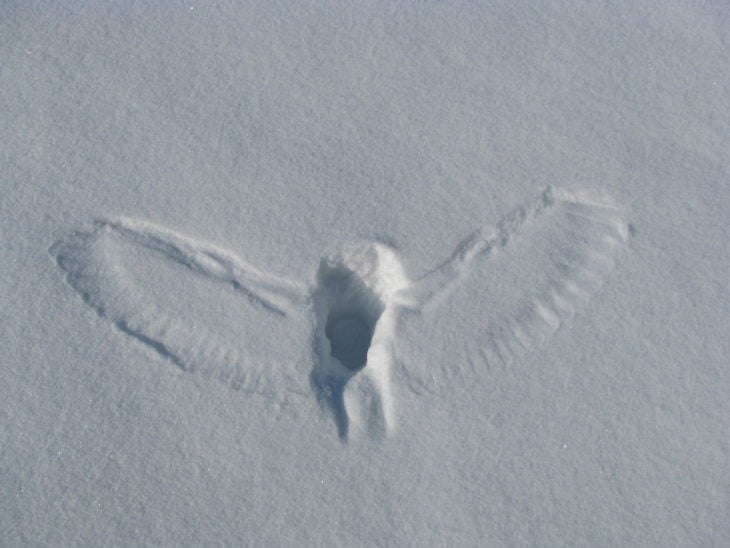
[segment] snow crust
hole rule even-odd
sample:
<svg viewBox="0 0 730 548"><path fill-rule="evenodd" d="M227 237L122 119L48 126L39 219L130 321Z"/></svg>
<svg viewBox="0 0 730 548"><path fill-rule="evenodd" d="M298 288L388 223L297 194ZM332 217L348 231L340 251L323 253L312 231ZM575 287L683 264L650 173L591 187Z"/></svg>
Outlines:
<svg viewBox="0 0 730 548"><path fill-rule="evenodd" d="M464 2L372 3L324 2L100 2L7 2L0 9L0 545L458 545L725 546L729 544L730 334L730 129L730 9L722 3Z"/></svg>

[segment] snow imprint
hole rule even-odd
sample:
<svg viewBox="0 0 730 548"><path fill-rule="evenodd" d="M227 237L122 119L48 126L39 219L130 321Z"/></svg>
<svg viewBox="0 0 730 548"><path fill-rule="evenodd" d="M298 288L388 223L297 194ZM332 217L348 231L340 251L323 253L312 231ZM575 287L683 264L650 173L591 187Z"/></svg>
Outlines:
<svg viewBox="0 0 730 548"><path fill-rule="evenodd" d="M476 367L507 363L535 347L562 326L601 285L614 264L615 255L630 235L621 210L608 199L550 188L508 214L492 228L478 230L462 241L448 259L418 279L410 281L395 250L381 243L367 242L346 246L339 252L321 259L312 284L299 283L261 271L224 250L143 221L131 219L98 220L91 230L73 233L49 249L70 284L96 312L122 332L147 345L182 370L218 380L235 390L271 395L284 392L313 393L334 418L339 436L344 440L356 431L383 437L395 430L393 374L395 348L405 311L420 313L439 322L438 303L456 287L466 283L475 296L494 291L485 329L479 338L465 341L471 357L466 364L451 363L429 371L422 363L402 364L399 370L407 385L416 392L429 391L450 379L466 382ZM236 310L276 318L284 338L293 316L308 308L312 311L314 360L308 375L283 362L260 363L247 357L247 347L258 341L239 336L225 339L217 325L228 326L235 333L247 331ZM213 300L209 317L191 309L177 315L170 306L169 293L156 294L155 283L165 287L200 282ZM499 279L510 286L500 291L479 283L480 274L489 271L492 256L514 247L515 273L509 263L500 266ZM520 279L526 265L534 265L532 278Z"/></svg>
<svg viewBox="0 0 730 548"><path fill-rule="evenodd" d="M539 197L513 210L492 228L479 230L461 242L448 260L413 285L411 293L430 310L455 287L465 286L468 291L484 298L482 327L471 331L464 341L468 358L465 363L455 362L429 369L415 364L405 364L402 370L406 382L416 392L440 392L452 382L473 382L482 373L510 363L536 348L570 319L575 313L600 287L614 266L616 256L631 236L623 211L608 198L585 193L572 193L549 186ZM437 321L447 325L450 320L426 310Z"/></svg>

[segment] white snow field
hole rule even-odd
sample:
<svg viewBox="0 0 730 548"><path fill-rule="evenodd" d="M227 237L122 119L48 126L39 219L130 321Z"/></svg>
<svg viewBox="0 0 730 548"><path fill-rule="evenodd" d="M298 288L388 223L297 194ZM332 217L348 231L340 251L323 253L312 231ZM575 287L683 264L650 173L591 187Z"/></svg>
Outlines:
<svg viewBox="0 0 730 548"><path fill-rule="evenodd" d="M730 528L730 5L726 2L443 2L7 1L0 7L0 545L511 546L729 546Z"/></svg>

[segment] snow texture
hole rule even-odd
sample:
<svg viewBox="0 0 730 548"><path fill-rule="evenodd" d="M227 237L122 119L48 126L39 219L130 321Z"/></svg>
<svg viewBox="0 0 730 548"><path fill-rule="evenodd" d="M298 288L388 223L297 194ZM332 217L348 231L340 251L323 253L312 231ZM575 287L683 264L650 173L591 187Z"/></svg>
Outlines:
<svg viewBox="0 0 730 548"><path fill-rule="evenodd" d="M730 249L730 7L720 3L475 2L7 2L0 6L0 374L0 546L181 545L726 546L730 543L730 373Z"/></svg>

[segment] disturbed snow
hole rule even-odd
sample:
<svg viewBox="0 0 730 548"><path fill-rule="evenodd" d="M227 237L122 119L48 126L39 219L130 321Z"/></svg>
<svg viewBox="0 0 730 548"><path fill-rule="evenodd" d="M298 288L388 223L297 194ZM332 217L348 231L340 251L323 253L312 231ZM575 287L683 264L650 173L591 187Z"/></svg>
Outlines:
<svg viewBox="0 0 730 548"><path fill-rule="evenodd" d="M83 7L13 2L0 9L0 99L3 178L0 184L0 340L4 352L0 367L0 545L52 544L473 545L727 545L730 335L727 236L730 219L728 9L661 2L613 6L560 2L528 8L497 3L356 4L96 3Z"/></svg>

